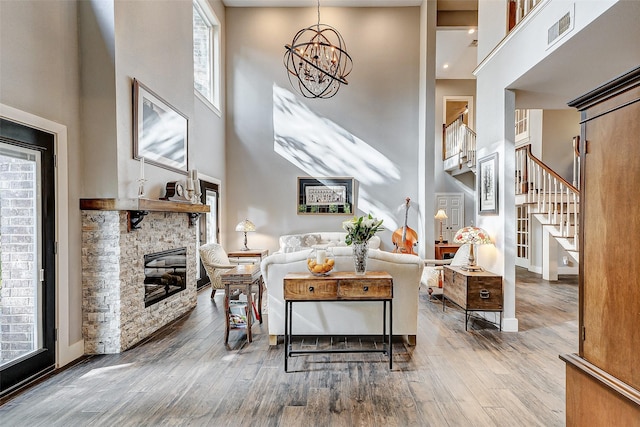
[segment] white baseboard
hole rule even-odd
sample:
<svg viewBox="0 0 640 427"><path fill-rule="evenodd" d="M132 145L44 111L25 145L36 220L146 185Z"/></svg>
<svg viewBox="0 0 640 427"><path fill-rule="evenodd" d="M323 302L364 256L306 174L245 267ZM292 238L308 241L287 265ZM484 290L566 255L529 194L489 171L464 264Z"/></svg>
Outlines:
<svg viewBox="0 0 640 427"><path fill-rule="evenodd" d="M518 332L518 319L516 318L503 318L502 321L502 331L505 332Z"/></svg>
<svg viewBox="0 0 640 427"><path fill-rule="evenodd" d="M56 368L60 368L76 360L84 355L84 340L82 339L72 344L63 349L59 347L58 358L56 365Z"/></svg>
<svg viewBox="0 0 640 427"><path fill-rule="evenodd" d="M542 267L540 266L532 266L530 265L528 269L528 271L538 274L542 275Z"/></svg>
<svg viewBox="0 0 640 427"><path fill-rule="evenodd" d="M578 267L576 266L571 267L567 266L560 266L562 267L558 267L558 274L567 275L578 275Z"/></svg>

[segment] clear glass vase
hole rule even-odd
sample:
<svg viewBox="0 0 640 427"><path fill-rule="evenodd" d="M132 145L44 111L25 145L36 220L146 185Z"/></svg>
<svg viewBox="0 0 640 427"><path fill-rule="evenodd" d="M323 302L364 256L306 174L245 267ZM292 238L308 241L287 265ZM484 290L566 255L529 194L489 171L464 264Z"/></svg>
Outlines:
<svg viewBox="0 0 640 427"><path fill-rule="evenodd" d="M330 248L313 248L310 252L307 258L307 266L311 274L318 276L329 275L329 272L333 270L335 262L334 256Z"/></svg>
<svg viewBox="0 0 640 427"><path fill-rule="evenodd" d="M355 242L352 244L353 250L354 263L355 271L356 275L364 275L366 272L367 261L368 251L368 242L360 243Z"/></svg>

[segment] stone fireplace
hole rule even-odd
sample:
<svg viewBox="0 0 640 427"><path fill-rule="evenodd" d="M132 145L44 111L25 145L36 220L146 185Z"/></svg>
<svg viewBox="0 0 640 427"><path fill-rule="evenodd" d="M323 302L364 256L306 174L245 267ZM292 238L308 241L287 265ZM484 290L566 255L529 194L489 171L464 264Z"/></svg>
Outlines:
<svg viewBox="0 0 640 427"><path fill-rule="evenodd" d="M86 354L99 354L118 353L126 350L189 311L196 306L196 273L197 269L196 246L197 227L193 225L193 212L207 212L208 206L156 201L100 199L82 199L82 272L83 294L83 335ZM145 303L145 255L175 250L175 248L186 248L186 283L184 288L148 306ZM95 204L95 200L112 202Z"/></svg>

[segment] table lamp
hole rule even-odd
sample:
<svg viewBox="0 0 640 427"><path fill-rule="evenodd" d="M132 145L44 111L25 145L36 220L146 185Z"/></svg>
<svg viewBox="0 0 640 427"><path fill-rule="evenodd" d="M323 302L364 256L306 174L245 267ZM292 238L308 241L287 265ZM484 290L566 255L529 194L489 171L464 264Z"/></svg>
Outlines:
<svg viewBox="0 0 640 427"><path fill-rule="evenodd" d="M462 244L469 243L469 249L468 264L464 266L461 266L462 269L470 271L485 271L482 267L476 265L476 261L474 251L474 247L478 244L483 245L492 243L487 232L481 228L471 226L467 226L457 231L453 241Z"/></svg>
<svg viewBox="0 0 640 427"><path fill-rule="evenodd" d="M247 245L247 232L253 232L257 231L255 226L252 222L247 219L246 219L237 224L235 230L237 231L244 232L244 246L241 250L245 251L249 250L248 246Z"/></svg>
<svg viewBox="0 0 640 427"><path fill-rule="evenodd" d="M447 219L448 217L443 209L439 209L434 217L436 219L440 221L440 233L438 243L443 243L444 240L443 235L443 220Z"/></svg>

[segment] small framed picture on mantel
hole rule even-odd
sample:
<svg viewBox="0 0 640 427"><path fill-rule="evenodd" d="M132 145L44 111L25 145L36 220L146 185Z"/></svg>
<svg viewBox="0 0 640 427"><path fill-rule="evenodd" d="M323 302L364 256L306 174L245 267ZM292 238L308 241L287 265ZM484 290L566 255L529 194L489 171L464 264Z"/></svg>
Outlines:
<svg viewBox="0 0 640 427"><path fill-rule="evenodd" d="M479 214L498 214L499 185L498 184L498 153L494 153L478 160L478 170L477 187Z"/></svg>
<svg viewBox="0 0 640 427"><path fill-rule="evenodd" d="M298 177L298 199L297 214L327 214L350 215L354 212L355 207L353 201L354 179L351 177Z"/></svg>

